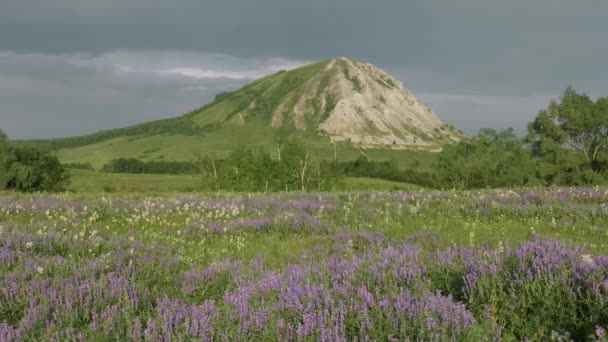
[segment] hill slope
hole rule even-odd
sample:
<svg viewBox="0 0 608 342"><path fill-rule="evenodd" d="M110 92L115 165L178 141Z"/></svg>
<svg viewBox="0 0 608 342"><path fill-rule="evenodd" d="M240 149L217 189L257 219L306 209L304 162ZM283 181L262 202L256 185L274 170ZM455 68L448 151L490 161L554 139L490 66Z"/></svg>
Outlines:
<svg viewBox="0 0 608 342"><path fill-rule="evenodd" d="M62 160L68 162L90 162L98 166L116 157L134 157L151 160L158 159L183 160L191 159L194 151L223 155L239 144L269 147L277 135L296 136L305 141L313 151L333 157L334 149L330 142L337 143L345 156L356 157L362 148L365 154L378 155L380 151L414 149L436 149L442 145L460 140L463 134L444 123L397 80L373 65L344 58L337 58L289 71L283 71L260 79L233 92L218 94L214 101L192 112L176 118L155 121L120 129L109 130L79 137L33 141L42 148L56 151Z"/></svg>

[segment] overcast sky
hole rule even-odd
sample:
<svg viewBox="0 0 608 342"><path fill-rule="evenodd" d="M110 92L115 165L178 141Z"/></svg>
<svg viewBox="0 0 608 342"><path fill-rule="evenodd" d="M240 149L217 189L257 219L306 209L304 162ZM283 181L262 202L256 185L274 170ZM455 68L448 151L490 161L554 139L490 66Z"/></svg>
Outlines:
<svg viewBox="0 0 608 342"><path fill-rule="evenodd" d="M234 89L261 76L283 69L289 69L314 61L340 56L367 61L386 70L399 79L442 118L468 133L474 133L481 127L505 128L513 127L522 133L527 122L569 85L592 96L608 96L608 20L608 0L306 0L0 0L0 127L12 138L34 138L72 136L182 114L207 103L218 92Z"/></svg>

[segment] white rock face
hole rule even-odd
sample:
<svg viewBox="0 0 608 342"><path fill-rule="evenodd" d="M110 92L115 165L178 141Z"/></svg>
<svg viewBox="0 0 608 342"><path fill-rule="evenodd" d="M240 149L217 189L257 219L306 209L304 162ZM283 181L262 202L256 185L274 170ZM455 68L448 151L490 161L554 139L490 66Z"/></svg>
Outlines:
<svg viewBox="0 0 608 342"><path fill-rule="evenodd" d="M457 142L465 136L461 133L450 128L434 114L432 110L420 102L404 85L382 70L370 64L342 58L337 58L328 62L323 70L305 84L302 91L297 94L296 103L292 110L286 113L286 108L294 101L293 95L284 99L272 116L272 127L281 127L287 114L299 130L317 129L319 133L328 135L332 141L348 141L361 148L387 147L396 149L417 148L434 148L446 143ZM309 127L316 117L323 119L316 127Z"/></svg>

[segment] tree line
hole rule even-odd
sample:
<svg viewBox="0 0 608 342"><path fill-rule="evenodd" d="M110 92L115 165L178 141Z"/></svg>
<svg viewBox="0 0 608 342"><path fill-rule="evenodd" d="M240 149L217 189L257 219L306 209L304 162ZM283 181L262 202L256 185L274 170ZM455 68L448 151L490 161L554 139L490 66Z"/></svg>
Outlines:
<svg viewBox="0 0 608 342"><path fill-rule="evenodd" d="M564 186L573 186L605 184L608 180L608 98L604 97L593 101L588 95L577 93L573 88L568 88L557 101L552 101L547 109L540 111L534 120L529 123L527 135L521 138L516 135L513 129L498 131L491 129L481 129L476 136L444 147L429 170L420 170L416 164L406 169L400 169L395 161L375 162L362 157L356 160L329 164L333 171L340 175L358 177L369 177L411 183L434 188L454 188L463 189L559 185Z"/></svg>
<svg viewBox="0 0 608 342"><path fill-rule="evenodd" d="M116 159L113 159L102 167L101 171L111 173L151 174L197 174L199 169L196 164L191 162L163 161L149 161L145 162L135 158L120 158Z"/></svg>
<svg viewBox="0 0 608 342"><path fill-rule="evenodd" d="M69 174L56 157L41 151L35 147L31 146L15 146L9 143L8 139L5 133L0 130L0 189L16 190L25 192L44 191L52 192L65 190L65 188L69 183Z"/></svg>

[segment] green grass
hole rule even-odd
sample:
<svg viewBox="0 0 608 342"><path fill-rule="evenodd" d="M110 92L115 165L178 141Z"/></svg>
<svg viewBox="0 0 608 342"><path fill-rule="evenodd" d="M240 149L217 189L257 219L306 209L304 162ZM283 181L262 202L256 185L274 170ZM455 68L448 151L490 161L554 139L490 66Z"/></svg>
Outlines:
<svg viewBox="0 0 608 342"><path fill-rule="evenodd" d="M378 179L363 177L346 177L344 180L343 189L349 191L422 191L426 188L417 185L400 182Z"/></svg>
<svg viewBox="0 0 608 342"><path fill-rule="evenodd" d="M135 174L116 174L106 173L84 170L76 170L72 169L70 172L72 176L68 190L80 193L93 193L106 191L129 192L170 192L191 191L196 189L200 183L200 177L195 175L153 175L147 174L143 175Z"/></svg>
<svg viewBox="0 0 608 342"><path fill-rule="evenodd" d="M57 151L56 154L62 163L91 163L96 169L100 168L111 159L136 157L146 161L159 160L191 161L199 154L210 155L216 158L225 158L236 146L244 146L252 148L262 148L267 151L274 151L274 143L275 131L260 120L253 120L246 126L228 126L216 131L211 132L203 136L179 135L171 135L128 137L118 138L82 147ZM396 160L400 166L404 168L418 163L421 170L430 168L436 157L436 153L423 150L406 150L372 149L360 150L348 143L336 143L337 156L340 161L354 160L363 154L372 160ZM297 132L291 135L303 142L312 156L320 160L334 160L334 147L328 137L316 136L307 133Z"/></svg>
<svg viewBox="0 0 608 342"><path fill-rule="evenodd" d="M200 185L200 176L196 175L175 175L137 174L120 174L106 173L86 170L70 169L71 177L71 183L68 188L68 190L80 193L91 193L107 191L118 192L136 192L140 193L151 192L175 192L192 191L198 189ZM425 188L413 184L361 177L345 177L340 190L355 191L421 191Z"/></svg>

